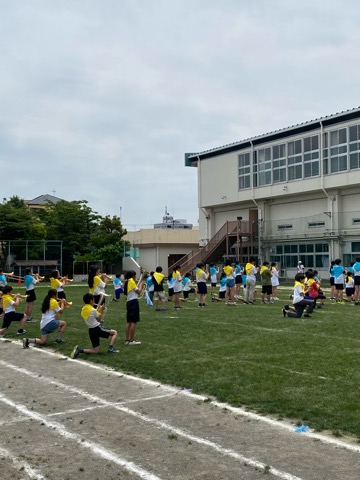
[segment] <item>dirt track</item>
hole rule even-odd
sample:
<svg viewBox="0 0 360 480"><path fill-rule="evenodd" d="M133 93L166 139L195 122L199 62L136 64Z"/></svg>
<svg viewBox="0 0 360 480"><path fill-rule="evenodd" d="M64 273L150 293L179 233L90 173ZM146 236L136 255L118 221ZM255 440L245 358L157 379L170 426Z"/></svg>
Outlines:
<svg viewBox="0 0 360 480"><path fill-rule="evenodd" d="M114 372L82 361L67 359L46 349L32 348L24 350L19 342L2 341L0 342L1 390L0 399L1 425L0 448L0 479L47 479L52 480L97 479L194 480L230 480L249 479L280 478L288 480L358 480L360 476L360 447L356 444L340 442L333 438L309 433L297 433L294 426L221 405L192 394L152 382Z"/></svg>

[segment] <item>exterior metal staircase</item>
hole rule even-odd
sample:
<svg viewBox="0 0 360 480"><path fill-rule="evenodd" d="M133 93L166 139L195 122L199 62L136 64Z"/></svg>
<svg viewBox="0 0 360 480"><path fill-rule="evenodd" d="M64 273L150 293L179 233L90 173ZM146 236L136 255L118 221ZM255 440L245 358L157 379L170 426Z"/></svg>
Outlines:
<svg viewBox="0 0 360 480"><path fill-rule="evenodd" d="M170 273L176 265L180 265L182 273L190 272L195 269L196 265L200 262L205 264L221 262L227 257L231 256L231 249L237 245L239 256L241 256L242 245L244 236L248 238L251 245L253 242L254 236L257 231L257 223L246 221L227 221L205 246L201 247L197 250L193 250L183 257L173 265L168 268Z"/></svg>

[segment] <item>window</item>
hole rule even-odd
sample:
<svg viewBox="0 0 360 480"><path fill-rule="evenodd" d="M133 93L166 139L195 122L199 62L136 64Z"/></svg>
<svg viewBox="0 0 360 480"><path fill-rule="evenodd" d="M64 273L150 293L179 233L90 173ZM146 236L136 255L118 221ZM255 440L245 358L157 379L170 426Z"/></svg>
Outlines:
<svg viewBox="0 0 360 480"><path fill-rule="evenodd" d="M329 264L329 245L324 243L316 244L309 243L305 244L293 244L275 245L275 251L279 262L283 268L296 268L300 259L302 261L306 268L328 268ZM360 252L360 242L357 241L359 250Z"/></svg>
<svg viewBox="0 0 360 480"><path fill-rule="evenodd" d="M302 142L303 141L299 140L288 142L288 180L294 180L302 178Z"/></svg>
<svg viewBox="0 0 360 480"><path fill-rule="evenodd" d="M271 184L272 180L272 171L271 152L271 148L270 147L266 148L257 150L258 166L258 174L259 186Z"/></svg>
<svg viewBox="0 0 360 480"><path fill-rule="evenodd" d="M321 227L325 227L325 221L319 221L315 222L309 222L308 224L308 228L314 228Z"/></svg>
<svg viewBox="0 0 360 480"><path fill-rule="evenodd" d="M278 224L277 229L281 231L282 230L289 230L293 228L293 225L291 224L281 224L283 225L279 225Z"/></svg>
<svg viewBox="0 0 360 480"><path fill-rule="evenodd" d="M352 220L352 224L355 225L359 225L360 223L360 218L353 218Z"/></svg>
<svg viewBox="0 0 360 480"><path fill-rule="evenodd" d="M239 155L239 162L238 160L239 168L239 190L250 188L251 184L250 183L251 176L250 157L250 153L246 153Z"/></svg>
<svg viewBox="0 0 360 480"><path fill-rule="evenodd" d="M330 132L330 172L334 173L347 170L347 131L345 127L341 129L335 130Z"/></svg>
<svg viewBox="0 0 360 480"><path fill-rule="evenodd" d="M310 177L317 176L319 175L319 135L304 138L304 178Z"/></svg>
<svg viewBox="0 0 360 480"><path fill-rule="evenodd" d="M360 125L356 125L349 128L349 167L351 170L360 168Z"/></svg>
<svg viewBox="0 0 360 480"><path fill-rule="evenodd" d="M286 182L286 144L280 144L272 147L273 171L273 183Z"/></svg>

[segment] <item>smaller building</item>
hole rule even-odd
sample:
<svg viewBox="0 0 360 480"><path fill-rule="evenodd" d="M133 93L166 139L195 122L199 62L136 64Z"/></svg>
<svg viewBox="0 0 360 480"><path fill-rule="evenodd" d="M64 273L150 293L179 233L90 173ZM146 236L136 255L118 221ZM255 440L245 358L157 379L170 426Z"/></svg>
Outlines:
<svg viewBox="0 0 360 480"><path fill-rule="evenodd" d="M59 198L52 195L46 194L45 195L41 195L31 200L24 200L24 202L28 208L33 209L42 209L46 207L49 203L51 203L55 204L62 200L62 199Z"/></svg>
<svg viewBox="0 0 360 480"><path fill-rule="evenodd" d="M163 217L163 222L161 223L154 224L154 229L183 229L190 230L194 227L193 226L192 224L188 224L186 220L182 219L175 219L168 213L166 207L165 210L165 214Z"/></svg>

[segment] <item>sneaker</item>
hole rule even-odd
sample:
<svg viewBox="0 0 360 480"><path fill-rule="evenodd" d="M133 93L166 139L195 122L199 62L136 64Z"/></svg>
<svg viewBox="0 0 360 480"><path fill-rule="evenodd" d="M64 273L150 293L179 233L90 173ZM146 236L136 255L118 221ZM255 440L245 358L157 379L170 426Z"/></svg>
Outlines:
<svg viewBox="0 0 360 480"><path fill-rule="evenodd" d="M162 311L167 311L169 309L165 308L162 308Z"/></svg>
<svg viewBox="0 0 360 480"><path fill-rule="evenodd" d="M156 308L155 311L161 311L161 309L160 308Z"/></svg>
<svg viewBox="0 0 360 480"><path fill-rule="evenodd" d="M109 346L108 351L108 353L118 353L118 349L117 351L113 346Z"/></svg>
<svg viewBox="0 0 360 480"><path fill-rule="evenodd" d="M29 323L34 323L38 321L36 320L32 317L28 317L30 318L27 318L26 322Z"/></svg>
<svg viewBox="0 0 360 480"><path fill-rule="evenodd" d="M309 318L311 318L311 315L309 314L304 314L304 317Z"/></svg>
<svg viewBox="0 0 360 480"><path fill-rule="evenodd" d="M128 340L127 339L124 343L124 345L129 345L130 341Z"/></svg>
<svg viewBox="0 0 360 480"><path fill-rule="evenodd" d="M22 329L23 330L18 330L16 334L18 335L22 335L26 333L26 330Z"/></svg>
<svg viewBox="0 0 360 480"><path fill-rule="evenodd" d="M287 315L287 310L284 308L282 309L283 317L286 317Z"/></svg>
<svg viewBox="0 0 360 480"><path fill-rule="evenodd" d="M140 345L141 343L141 341L133 340L134 341L129 341L129 345Z"/></svg>
<svg viewBox="0 0 360 480"><path fill-rule="evenodd" d="M195 297L194 302L199 302L199 300L200 299L196 298Z"/></svg>
<svg viewBox="0 0 360 480"><path fill-rule="evenodd" d="M29 348L29 339L27 338L23 338L23 346L24 350L25 348Z"/></svg>
<svg viewBox="0 0 360 480"><path fill-rule="evenodd" d="M57 338L56 340L55 338L55 343L60 344L61 344L65 343L63 339Z"/></svg>
<svg viewBox="0 0 360 480"><path fill-rule="evenodd" d="M80 350L81 350L79 346L77 345L73 348L73 352L72 350L70 357L72 359L76 359L80 354Z"/></svg>

